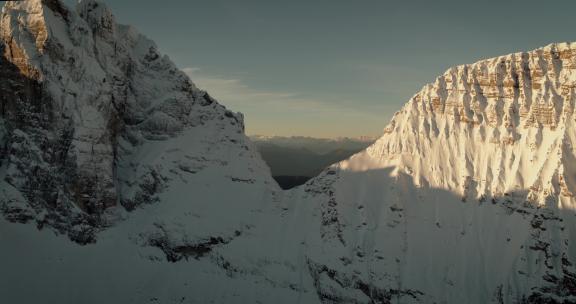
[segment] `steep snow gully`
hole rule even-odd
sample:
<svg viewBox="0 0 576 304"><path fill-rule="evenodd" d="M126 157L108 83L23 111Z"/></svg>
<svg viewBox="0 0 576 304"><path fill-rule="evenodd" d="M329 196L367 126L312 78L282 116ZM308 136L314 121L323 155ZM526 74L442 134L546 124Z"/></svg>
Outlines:
<svg viewBox="0 0 576 304"><path fill-rule="evenodd" d="M324 170L321 175L290 191L280 191L254 146L245 135L242 115L228 110L191 82L155 45L132 27L118 24L110 10L97 0L81 0L74 10L56 0L7 1L0 17L0 301L8 303L283 303L576 303L576 151L575 91L576 87L576 44L554 44L529 52L517 53L452 68L414 95L385 128L383 136L367 149Z"/></svg>

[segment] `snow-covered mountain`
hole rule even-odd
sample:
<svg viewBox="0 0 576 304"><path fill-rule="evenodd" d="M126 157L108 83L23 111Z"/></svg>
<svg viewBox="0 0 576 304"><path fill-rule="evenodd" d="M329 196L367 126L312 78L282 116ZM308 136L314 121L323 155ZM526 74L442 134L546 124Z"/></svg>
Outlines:
<svg viewBox="0 0 576 304"><path fill-rule="evenodd" d="M299 196L309 205L316 204L323 224L314 244L319 247L316 254L308 254L309 263L323 265L317 269L316 287L326 293L325 299L339 298L344 302L354 302L359 283L370 286L368 295L383 294L400 302L453 303L575 303L576 279L574 265L576 258L575 229L576 220L574 192L576 188L575 151L576 130L574 110L576 79L576 44L554 44L529 52L512 54L450 69L415 95L393 118L382 137L366 150L336 165L322 176L309 183ZM327 262L326 251L333 253L332 262Z"/></svg>
<svg viewBox="0 0 576 304"><path fill-rule="evenodd" d="M29 0L5 4L0 19L0 278L0 299L7 303L311 303L576 303L576 204L574 196L576 176L574 93L576 86L576 44L555 44L527 53L519 53L452 68L412 98L385 129L385 134L368 149L324 170L320 176L293 191L281 191L243 131L242 115L229 111L196 86L134 28L117 24L111 11L95 0L83 0L72 10L57 0Z"/></svg>
<svg viewBox="0 0 576 304"><path fill-rule="evenodd" d="M221 297L218 287L235 266L218 254L209 255L213 248L221 247L244 235L249 235L263 209L272 208L278 188L269 174L269 170L243 132L243 116L226 109L197 87L165 56L159 54L155 45L131 27L117 24L110 10L97 1L83 0L72 11L57 0L30 0L5 4L0 19L0 98L1 105L0 228L0 263L3 273L0 277L0 298L7 303L34 303L40 300L48 303L144 303L156 298L162 303L178 302L186 296L189 302L207 303L210 297Z"/></svg>

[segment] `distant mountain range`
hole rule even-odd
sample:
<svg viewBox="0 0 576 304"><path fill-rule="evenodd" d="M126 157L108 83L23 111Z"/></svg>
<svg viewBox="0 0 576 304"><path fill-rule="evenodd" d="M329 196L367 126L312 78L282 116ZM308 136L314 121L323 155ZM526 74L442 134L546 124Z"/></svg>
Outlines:
<svg viewBox="0 0 576 304"><path fill-rule="evenodd" d="M375 139L370 137L346 138L328 139L323 138L301 137L280 137L252 136L251 139L256 145L263 158L270 168L274 178L283 189L289 189L302 184L311 178L319 174L322 170L330 165L345 159L364 149L372 143Z"/></svg>
<svg viewBox="0 0 576 304"><path fill-rule="evenodd" d="M375 141L378 137L365 136L353 137L325 138L320 138L301 136L289 136L291 137L277 136L250 135L250 139L256 143L268 143L283 147L299 149L300 148L304 148L318 154L326 154L336 150L359 150L363 149Z"/></svg>

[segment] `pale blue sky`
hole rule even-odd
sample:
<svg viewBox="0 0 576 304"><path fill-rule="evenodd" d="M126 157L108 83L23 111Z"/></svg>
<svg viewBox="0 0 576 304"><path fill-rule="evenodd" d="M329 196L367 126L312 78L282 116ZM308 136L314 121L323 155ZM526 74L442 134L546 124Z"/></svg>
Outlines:
<svg viewBox="0 0 576 304"><path fill-rule="evenodd" d="M273 135L303 135L327 137L367 135L379 135L393 114L419 89L451 66L521 50L529 50L553 42L576 41L576 1L533 1L529 0L485 1L387 1L363 0L353 1L321 0L262 1L238 0L142 0L138 1L104 0L113 10L119 22L134 25L143 33L157 42L162 52L168 54L177 65L189 73L194 81L231 109L246 114L247 133Z"/></svg>

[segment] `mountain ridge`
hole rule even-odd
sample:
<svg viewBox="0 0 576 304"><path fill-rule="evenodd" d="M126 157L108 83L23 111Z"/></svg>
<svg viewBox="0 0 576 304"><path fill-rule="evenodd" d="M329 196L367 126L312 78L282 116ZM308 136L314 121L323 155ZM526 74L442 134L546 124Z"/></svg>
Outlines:
<svg viewBox="0 0 576 304"><path fill-rule="evenodd" d="M97 1L80 1L77 7L77 13L67 9L58 1L37 1L9 2L3 9L0 36L4 49L3 71L12 71L2 82L3 89L4 157L2 164L4 189L11 189L4 199L3 209L10 210L23 221L35 220L43 226L51 226L82 242L94 242L96 231L108 225L106 215L109 210L133 209L157 201L159 194L166 191L169 180L182 179L201 171L208 165L229 171L227 179L232 179L235 169L244 168L243 178L254 174L247 170L264 172L268 170L244 135L243 116L225 109L205 92L200 90L165 56L159 55L156 45L129 26L117 25L110 10ZM250 178L274 186L274 182L264 173ZM232 154L247 161L236 168L229 165ZM56 6L60 11L51 11Z"/></svg>
<svg viewBox="0 0 576 304"><path fill-rule="evenodd" d="M398 253L390 250L381 256L383 261L391 260L390 266L382 262L372 264L372 268L381 267L379 273L397 273L404 286L422 286L415 289L429 296L449 302L481 303L490 301L531 303L572 301L574 276L574 248L572 234L574 228L573 167L574 111L574 44L555 44L530 52L511 54L449 69L433 83L425 86L393 118L381 138L365 150L333 166L331 170L308 184L304 192L317 191L323 202L323 220L332 226L332 235L324 239L331 247L344 246L359 238L351 236L356 232L369 244L377 244L378 235L406 246ZM419 271L430 267L435 270L427 276L428 281L445 282L430 288L419 276ZM386 179L381 170L393 178L388 189L377 181ZM479 274L477 285L469 285L469 272ZM440 199L439 191L446 191L460 197ZM444 242L439 249L426 242L425 238ZM491 300L481 288L493 289L497 296ZM369 207L371 214L353 214L354 207L364 210ZM503 272L494 257L507 263ZM390 229L378 224L388 217ZM433 257L433 266L425 261L428 254ZM355 222L363 223L359 228L348 225ZM494 226L502 226L503 231L492 231ZM479 255L470 255L472 247ZM365 256L365 251L360 247L358 251ZM365 224L373 229L360 228ZM509 278L500 277L504 272ZM512 246L513 240L520 241Z"/></svg>

